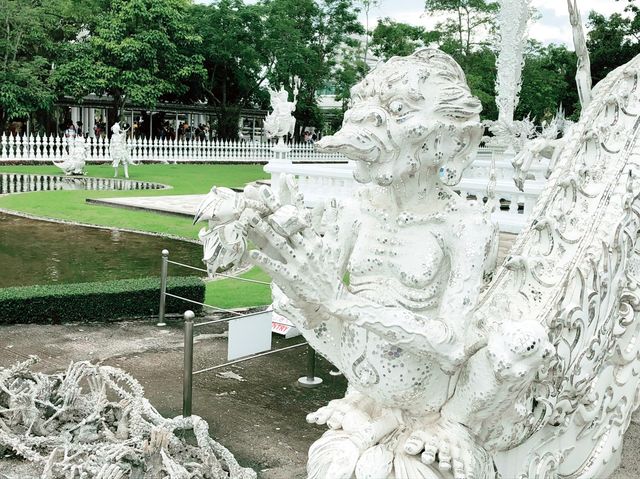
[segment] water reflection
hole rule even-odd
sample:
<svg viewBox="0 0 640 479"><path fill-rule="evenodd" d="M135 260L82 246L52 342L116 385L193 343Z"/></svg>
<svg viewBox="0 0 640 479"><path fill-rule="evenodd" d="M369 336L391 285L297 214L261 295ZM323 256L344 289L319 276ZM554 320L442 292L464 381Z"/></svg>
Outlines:
<svg viewBox="0 0 640 479"><path fill-rule="evenodd" d="M202 254L201 246L191 243L152 236L53 223L22 218L0 213L0 287L58 283L86 282L113 279L120 279L159 275L161 250L165 248L171 251L171 259L200 267ZM171 275L198 275L198 272L181 268L169 270Z"/></svg>

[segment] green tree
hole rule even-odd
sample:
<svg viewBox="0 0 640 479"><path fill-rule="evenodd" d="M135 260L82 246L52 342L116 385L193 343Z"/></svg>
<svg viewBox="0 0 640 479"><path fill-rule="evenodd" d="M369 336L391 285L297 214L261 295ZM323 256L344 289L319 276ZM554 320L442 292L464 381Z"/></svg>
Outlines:
<svg viewBox="0 0 640 479"><path fill-rule="evenodd" d="M416 26L394 21L387 17L379 21L372 35L371 48L375 55L386 60L397 55L402 56L411 54L416 48L427 45L440 39L440 35L437 31L431 32L426 30L422 27Z"/></svg>
<svg viewBox="0 0 640 479"><path fill-rule="evenodd" d="M333 78L339 68L340 50L346 45L354 48L360 42L352 37L365 31L356 16L358 11L352 0L264 0L266 15L264 47L269 56L266 64L271 68L266 74L270 85L283 85L291 90L290 79L295 75L301 78L302 82L295 114L299 132L307 126L320 127L321 118L316 103L316 93L328 84L334 83Z"/></svg>
<svg viewBox="0 0 640 479"><path fill-rule="evenodd" d="M516 112L516 117L521 118L528 115L536 118L538 123L550 120L556 114L558 107L562 105L567 116L574 116L574 113L579 113L580 106L575 83L576 63L575 54L562 45L549 45L544 47L537 43L531 42L528 50L525 55L525 65L523 71L523 80L519 103Z"/></svg>
<svg viewBox="0 0 640 479"><path fill-rule="evenodd" d="M83 24L90 20L94 5L92 1L82 2L78 0L50 0L46 1L32 0L0 0L0 23L2 27L0 34L0 127L4 126L8 120L29 118L40 112L51 111L56 97L56 92L50 80L52 67L59 59L60 55L59 45L77 38Z"/></svg>
<svg viewBox="0 0 640 479"><path fill-rule="evenodd" d="M192 23L203 39L194 49L203 59L206 76L191 85L189 96L193 99L203 99L216 108L217 123L216 128L218 136L225 138L237 138L241 108L253 106L259 99L259 88L264 82L274 60L265 53L264 42L264 31L265 27L263 19L264 7L259 5L245 5L242 0L222 0L212 5L193 5L190 15Z"/></svg>
<svg viewBox="0 0 640 479"><path fill-rule="evenodd" d="M114 100L109 120L112 124L118 118L126 103L153 108L160 99L184 94L188 89L188 83L205 75L202 65L202 58L192 50L202 41L186 19L190 0L110 0L106 9L101 14L84 39L67 45L65 49L66 60L55 69L54 81L61 92L79 99L88 93L107 94Z"/></svg>
<svg viewBox="0 0 640 479"><path fill-rule="evenodd" d="M637 7L631 3L627 9L633 15L629 18L619 14L613 14L608 18L594 11L589 14L588 21L590 28L587 39L587 46L590 53L592 73L594 85L602 79L615 68L630 61L633 57L640 53L640 48L638 40L640 25L640 17Z"/></svg>
<svg viewBox="0 0 640 479"><path fill-rule="evenodd" d="M486 0L425 0L425 10L430 13L447 16L445 20L436 26L436 30L440 31L442 35L441 44L446 50L455 55L457 60L462 64L465 58L469 56L473 49L478 47L487 46L486 33L492 31L495 26L495 19L499 6L496 1Z"/></svg>

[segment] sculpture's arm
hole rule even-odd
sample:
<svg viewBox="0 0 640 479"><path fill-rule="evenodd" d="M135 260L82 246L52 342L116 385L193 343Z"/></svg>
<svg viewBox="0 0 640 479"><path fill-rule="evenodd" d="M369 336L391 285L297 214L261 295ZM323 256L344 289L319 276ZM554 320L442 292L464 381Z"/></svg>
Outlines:
<svg viewBox="0 0 640 479"><path fill-rule="evenodd" d="M307 320L306 328L312 328L330 319L354 323L372 331L394 344L400 345L421 354L429 355L439 360L445 370L453 371L465 358L464 343L444 321L417 314L401 306L393 307L381 305L351 293L342 279L349 255L330 245L332 235L321 237L310 228L287 239L275 232L268 223L255 217L251 223L256 234L268 242L271 248L279 253L278 257L264 253L270 250L266 247L250 252L251 260L270 274L277 285ZM353 244L344 241L339 244L349 252Z"/></svg>
<svg viewBox="0 0 640 479"><path fill-rule="evenodd" d="M456 222L443 229L443 246L449 259L450 265L449 278L440 303L439 315L449 326L459 342L471 345L478 342L477 338L468 338L469 335L475 336L475 332L469 330L471 325L470 319L472 311L477 303L483 283L486 262L490 255L496 238L494 225L489 218L484 217L473 211L464 211L466 205L460 205L461 215ZM465 359L472 353L483 344L475 344L472 351L465 351Z"/></svg>

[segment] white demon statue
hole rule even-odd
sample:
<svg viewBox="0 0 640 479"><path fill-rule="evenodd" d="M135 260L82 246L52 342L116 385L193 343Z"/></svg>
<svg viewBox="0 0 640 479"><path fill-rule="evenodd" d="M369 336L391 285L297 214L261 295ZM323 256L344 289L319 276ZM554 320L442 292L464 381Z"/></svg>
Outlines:
<svg viewBox="0 0 640 479"><path fill-rule="evenodd" d="M350 201L329 203L324 211L322 236L313 225L292 179L282 182L282 192L248 187L242 195L215 186L195 218L209 220L211 226L201 232L208 264L213 271L247 259L267 270L274 280L275 308L294 323L313 347L339 368L350 384L345 396L308 415L308 421L330 428L309 450L308 477L320 479L379 478L384 479L605 478L618 466L623 434L638 403L640 290L637 282L640 266L635 249L640 224L638 207L640 148L636 143L640 114L639 58L612 73L595 88L590 106L565 143L553 173L527 228L521 233L504 264L496 270L491 260L496 244L496 230L489 218L493 203L471 202L455 193L455 186L481 140L480 103L470 92L462 70L451 57L436 49L421 49L407 57L396 57L377 67L352 89L353 104L339 132L320 141L322 151L339 151L358 164L354 177L364 185Z"/></svg>
<svg viewBox="0 0 640 479"><path fill-rule="evenodd" d="M119 123L115 123L111 128L112 134L110 141L109 151L112 162L112 165L114 169L114 177L118 177L118 168L121 163L124 171L125 178L129 178L128 169L128 164L136 164L132 161L130 148L128 144L126 136L128 129L122 130Z"/></svg>
<svg viewBox="0 0 640 479"><path fill-rule="evenodd" d="M298 77L294 77L294 96L293 101L289 102L289 94L283 86L279 91L269 88L272 111L264 120L264 127L267 137L272 138L277 138L279 143L283 137L294 136L296 120L293 114L296 108L297 96L299 91L300 81Z"/></svg>
<svg viewBox="0 0 640 479"><path fill-rule="evenodd" d="M54 165L63 170L66 175L83 175L87 156L87 148L86 139L81 136L77 136L70 140L68 146L69 150L69 154L63 161L59 162L54 161Z"/></svg>

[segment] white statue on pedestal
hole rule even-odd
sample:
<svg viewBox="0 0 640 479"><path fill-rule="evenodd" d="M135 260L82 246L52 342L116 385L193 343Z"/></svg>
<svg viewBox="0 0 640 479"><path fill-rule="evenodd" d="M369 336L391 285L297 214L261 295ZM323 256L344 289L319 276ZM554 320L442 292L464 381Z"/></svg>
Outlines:
<svg viewBox="0 0 640 479"><path fill-rule="evenodd" d="M68 157L59 163L54 161L54 165L63 170L66 175L83 175L87 156L87 148L86 139L81 135L70 139L68 143L69 153Z"/></svg>
<svg viewBox="0 0 640 479"><path fill-rule="evenodd" d="M322 236L315 230L292 181L284 182L278 197L269 188L248 188L243 195L215 188L199 210L198 218L210 220L205 251L212 268L249 259L273 276L276 310L291 320L317 351L334 363L350 382L347 394L308 416L310 423L327 424L330 430L309 449L308 478L467 479L572 477L582 479L605 478L617 467L623 434L639 401L640 357L640 258L635 251L640 227L640 183L631 173L640 169L637 141L640 131L640 57L614 72L594 90L592 103L572 132L527 228L521 233L504 265L495 272L492 262L497 230L490 220L491 204L471 203L452 191L481 140L480 102L470 94L463 72L451 57L435 49L422 49L405 58L394 57L374 70L352 90L353 103L338 134L319 141L323 150L341 152L357 163L356 178L365 185L350 202L327 204L322 224L329 225ZM247 252L247 239L258 247Z"/></svg>
<svg viewBox="0 0 640 479"><path fill-rule="evenodd" d="M298 77L294 77L294 94L293 101L288 101L288 93L283 86L279 91L269 88L268 90L270 94L272 111L264 120L264 128L268 138L278 138L278 144L280 144L282 137L293 136L295 132L295 126L296 120L292 113L296 110L297 96L299 91L300 81Z"/></svg>
<svg viewBox="0 0 640 479"><path fill-rule="evenodd" d="M125 178L129 178L128 171L128 165L133 163L131 159L131 154L129 146L127 143L126 134L129 129L121 130L119 123L115 123L111 128L112 134L110 141L109 151L112 161L112 165L114 169L114 177L118 177L118 168L121 163L124 171Z"/></svg>

